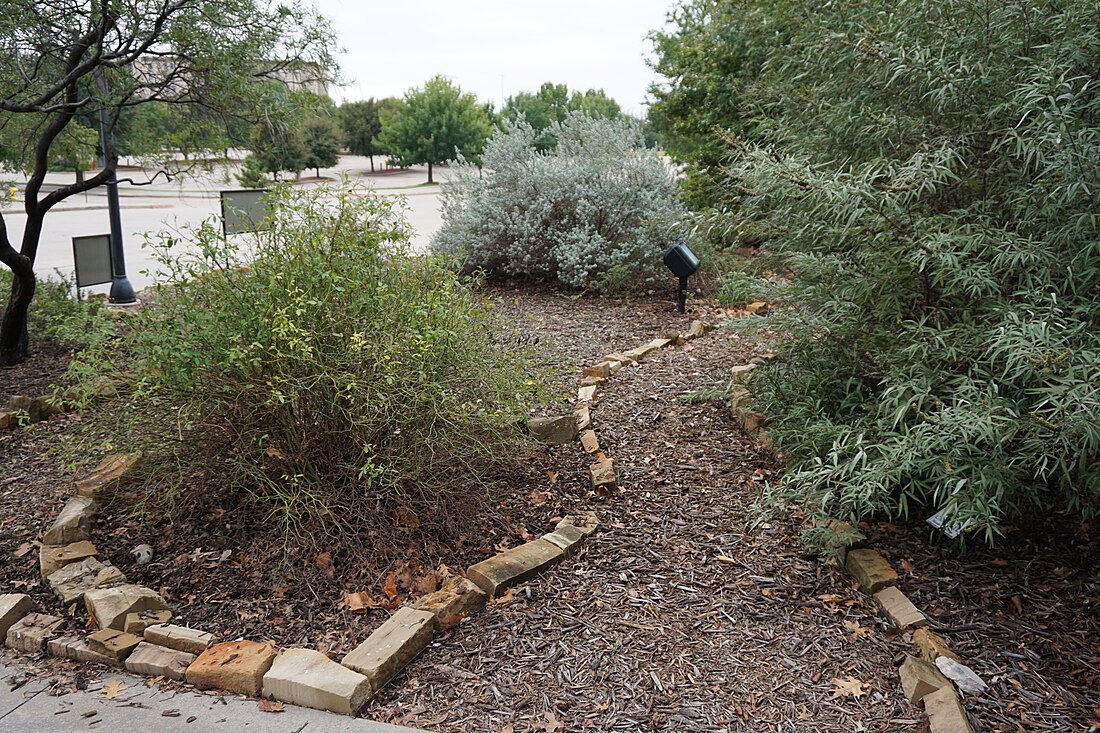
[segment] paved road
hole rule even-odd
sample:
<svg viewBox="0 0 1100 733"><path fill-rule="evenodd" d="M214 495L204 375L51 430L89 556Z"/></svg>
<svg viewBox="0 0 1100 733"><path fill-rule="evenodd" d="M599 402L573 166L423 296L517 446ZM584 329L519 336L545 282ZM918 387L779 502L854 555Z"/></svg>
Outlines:
<svg viewBox="0 0 1100 733"><path fill-rule="evenodd" d="M146 679L110 672L94 677L87 690L56 696L47 695L50 680L32 680L19 685L23 678L15 659L0 657L0 733L63 733L97 731L108 733L195 733L251 731L257 733L416 733L416 729L394 726L287 705L282 713L261 712L254 700L171 691L146 686ZM109 700L99 696L103 684L115 680L127 686L117 698Z"/></svg>
<svg viewBox="0 0 1100 733"><path fill-rule="evenodd" d="M156 263L149 250L142 247L146 232L185 230L221 213L217 196L219 189L237 187L236 183L226 183L220 171L141 188L120 184L121 211L128 275L136 290L151 284L155 276ZM344 156L337 168L321 170L322 176L336 178L346 175L357 183L373 186L380 196L406 196L409 221L414 231L413 247L426 251L431 237L441 225L438 188L418 188L426 179L426 169L419 168L374 175L369 175L369 163L364 157ZM109 233L105 190L101 189L69 199L47 215L35 270L42 276L54 275L55 270L67 278L73 274L72 236ZM12 242L18 242L23 232L26 217L19 207L9 207L3 212ZM69 183L71 174L50 175L48 182ZM84 292L106 292L110 286L97 286Z"/></svg>

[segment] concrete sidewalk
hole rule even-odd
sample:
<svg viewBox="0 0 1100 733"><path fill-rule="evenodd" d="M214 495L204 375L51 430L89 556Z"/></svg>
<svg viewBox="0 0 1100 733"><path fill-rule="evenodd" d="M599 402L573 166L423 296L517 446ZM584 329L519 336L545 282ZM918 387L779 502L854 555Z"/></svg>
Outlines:
<svg viewBox="0 0 1100 733"><path fill-rule="evenodd" d="M89 669L91 680L87 690L56 696L47 695L52 679L34 679L25 682L16 660L0 656L0 733L66 733L91 730L113 733L173 733L182 732L193 733L251 731L259 733L410 733L416 730L286 705L284 713L260 712L256 700L198 694L191 691L163 690L156 686L147 686L147 679L113 671ZM114 680L126 686L114 699L103 698L99 691Z"/></svg>

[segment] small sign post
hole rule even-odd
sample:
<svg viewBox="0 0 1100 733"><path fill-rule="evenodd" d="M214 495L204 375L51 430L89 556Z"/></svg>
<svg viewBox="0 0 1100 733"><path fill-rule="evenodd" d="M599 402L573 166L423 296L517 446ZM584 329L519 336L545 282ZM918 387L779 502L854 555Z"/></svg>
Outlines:
<svg viewBox="0 0 1100 733"><path fill-rule="evenodd" d="M224 235L258 231L267 228L269 224L269 215L266 198L268 193L266 189L221 190L220 199Z"/></svg>
<svg viewBox="0 0 1100 733"><path fill-rule="evenodd" d="M107 234L98 235L80 236L72 238L76 282L77 288L109 283L113 282L113 265L111 247L111 235Z"/></svg>

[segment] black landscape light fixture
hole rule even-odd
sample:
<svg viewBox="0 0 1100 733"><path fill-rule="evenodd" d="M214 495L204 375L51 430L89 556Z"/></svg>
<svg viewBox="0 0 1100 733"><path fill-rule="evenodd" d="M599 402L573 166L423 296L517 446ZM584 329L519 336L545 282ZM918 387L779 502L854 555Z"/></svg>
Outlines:
<svg viewBox="0 0 1100 733"><path fill-rule="evenodd" d="M109 303L121 305L137 303L137 297L126 273L124 246L123 240L117 177L113 170L106 182L110 235L110 259L112 271L111 287L108 297ZM106 77L100 72L97 77L105 101L99 110L100 128L100 144L103 155L103 165L107 166L107 151L113 147L113 134L108 124L108 113L106 107L108 92Z"/></svg>
<svg viewBox="0 0 1100 733"><path fill-rule="evenodd" d="M685 313L687 285L687 278L696 272L700 265L700 260L690 249L685 242L681 241L672 245L664 252L663 260L666 265L679 280L677 311L681 314Z"/></svg>

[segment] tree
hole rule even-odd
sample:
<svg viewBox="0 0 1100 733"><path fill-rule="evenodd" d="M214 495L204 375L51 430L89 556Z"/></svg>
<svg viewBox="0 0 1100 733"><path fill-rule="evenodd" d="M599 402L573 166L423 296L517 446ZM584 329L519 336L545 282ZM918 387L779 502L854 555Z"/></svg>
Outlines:
<svg viewBox="0 0 1100 733"><path fill-rule="evenodd" d="M567 85L544 82L537 93L522 92L508 99L502 112L503 118L515 122L521 115L536 132L535 147L541 151L551 150L555 142L555 137L547 132L551 125L563 123L570 112L582 112L590 116L617 120L621 115L621 109L616 101L606 96L603 90L590 89L583 93L576 91L570 92Z"/></svg>
<svg viewBox="0 0 1100 733"><path fill-rule="evenodd" d="M307 154L305 162L305 168L315 168L316 177L320 177L320 167L329 168L334 166L338 163L341 146L340 130L335 120L329 116L313 117L307 121L303 131Z"/></svg>
<svg viewBox="0 0 1100 733"><path fill-rule="evenodd" d="M250 139L250 148L255 159L261 168L272 175L277 182L281 171L291 172L296 178L307 165L310 152L301 127L278 120L265 120L257 124Z"/></svg>
<svg viewBox="0 0 1100 733"><path fill-rule="evenodd" d="M352 154L370 158L371 173L374 172L374 156L382 152L378 147L375 139L381 131L380 102L371 98L365 101L347 102L339 107L337 115L341 127L346 148Z"/></svg>
<svg viewBox="0 0 1100 733"><path fill-rule="evenodd" d="M727 137L732 134L744 136L751 133L754 111L748 110L744 98L745 91L759 75L769 47L782 42L788 33L783 28L789 17L777 11L782 3L772 3L773 10L758 0L687 0L669 14L670 30L650 33L649 38L655 51L648 64L666 81L651 85L648 118L667 153L686 166L685 192L688 202L698 207L713 205L723 197L717 174L728 152Z"/></svg>
<svg viewBox="0 0 1100 733"><path fill-rule="evenodd" d="M28 174L24 200L26 226L18 249L11 243L5 221L0 213L0 261L13 272L13 285L0 325L0 365L23 361L28 354L27 311L35 292L34 264L46 214L61 201L106 183L115 173L120 153L113 136L125 111L164 102L176 110L177 125L187 133L179 138L192 149L220 149L225 136L212 121L221 118L258 118L266 81L288 71L323 73L333 65L329 51L332 35L327 23L295 0L276 3L268 0L131 0L125 4L103 0L7 0L0 8L0 133L7 140L3 163ZM43 193L43 179L66 133L83 119L93 119L101 132L103 165L93 177Z"/></svg>
<svg viewBox="0 0 1100 733"><path fill-rule="evenodd" d="M378 139L388 155L400 165L428 164L428 183L433 183L433 165L443 163L459 156L476 160L492 130L487 114L472 94L462 92L460 88L440 75L424 83L424 88L412 88L392 111L384 111L382 115L382 129Z"/></svg>

